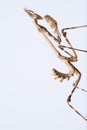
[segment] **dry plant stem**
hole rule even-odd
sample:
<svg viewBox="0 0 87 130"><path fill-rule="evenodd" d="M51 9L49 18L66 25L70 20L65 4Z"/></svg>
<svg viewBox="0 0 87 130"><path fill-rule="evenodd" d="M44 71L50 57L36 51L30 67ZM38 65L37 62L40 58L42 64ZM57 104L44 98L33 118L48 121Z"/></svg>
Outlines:
<svg viewBox="0 0 87 130"><path fill-rule="evenodd" d="M69 70L69 72L68 73L64 73L60 72L53 68L52 71L55 78L55 79L60 78L60 82L61 82L65 79L66 79L70 80L68 79L75 74L77 75L77 78L73 84L73 88L70 94L67 99L67 102L70 107L81 117L86 121L87 121L87 119L79 112L70 104L71 100L71 98L73 94L76 89L77 88L85 92L87 92L87 90L85 90L81 88L80 88L77 86L79 82L81 77L81 73L80 72L71 62L76 62L77 60L77 55L74 48L73 47L70 42L68 38L67 37L67 32L66 34L65 30L74 29L78 28L87 27L87 25L81 26L72 27L68 28L62 29L62 34L64 37L68 46L67 48L73 49L72 50L72 54L64 50L64 48L65 46L60 45L61 40L59 30L56 29L58 29L57 24L57 23L51 16L47 15L45 17L47 21L56 34L57 37L53 36L46 28L38 24L37 20L42 19L44 19L39 15L30 10L26 10L25 8L25 10L28 14L34 21L34 24L39 32L40 32L50 46L56 55L60 60L66 64ZM63 50L63 51L69 55L69 57L66 57L62 55L49 39L48 37L50 37L54 39L58 44L58 47Z"/></svg>

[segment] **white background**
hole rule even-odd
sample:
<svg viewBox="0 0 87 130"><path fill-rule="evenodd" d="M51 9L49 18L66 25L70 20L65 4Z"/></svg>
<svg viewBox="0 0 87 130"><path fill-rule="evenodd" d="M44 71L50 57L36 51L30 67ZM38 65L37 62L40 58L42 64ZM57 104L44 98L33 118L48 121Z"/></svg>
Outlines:
<svg viewBox="0 0 87 130"><path fill-rule="evenodd" d="M4 0L1 2L0 0L0 130L56 130L60 129L62 130L66 129L67 130L87 130L87 123L82 119L73 111L69 107L66 102L67 97L72 89L72 84L76 77L73 77L68 81L65 80L63 83L60 83L59 80L54 81L51 72L51 68L54 67L60 71L65 72L65 68L64 64L56 58L55 54L53 53L51 49L47 44L44 39L38 32L34 26L32 21L24 11L23 8L27 8L32 10L38 13L43 16L49 14L55 18L58 22L59 28L60 30L65 27L68 27L87 24L86 9L87 4L86 0L43 0L31 0L33 1L25 0L20 1L16 0L10 0L6 1ZM74 47L83 49L87 49L86 41L87 42L86 36L87 30L85 27L84 29L79 29L68 32L71 41ZM86 72L86 64L87 66L86 60L87 56L86 53L78 53L78 62L74 65L82 72L82 78L78 86L87 89L86 80L87 75ZM84 113L85 116L87 116L87 107L86 103L87 95L79 90L77 90L74 95L72 99L72 103L77 107L80 112Z"/></svg>

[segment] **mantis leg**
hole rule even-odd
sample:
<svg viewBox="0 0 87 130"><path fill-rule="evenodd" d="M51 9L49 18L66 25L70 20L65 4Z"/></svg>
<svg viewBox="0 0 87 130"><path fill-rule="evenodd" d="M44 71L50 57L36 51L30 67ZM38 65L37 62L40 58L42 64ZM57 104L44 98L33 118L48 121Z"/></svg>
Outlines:
<svg viewBox="0 0 87 130"><path fill-rule="evenodd" d="M78 26L66 28L62 29L61 31L68 45L69 46L66 46L60 45L61 50L62 48L67 54L68 52L63 49L65 48L72 49L73 52L75 57L76 57L76 54L75 49L77 51L86 52L87 54L87 50L83 50L72 47L72 46L69 40L66 35L68 34L64 31L69 30L76 29L83 28L87 27L87 25L81 25L83 26Z"/></svg>
<svg viewBox="0 0 87 130"><path fill-rule="evenodd" d="M70 94L67 99L67 102L68 104L71 108L72 109L81 117L86 121L87 121L87 117L86 119L78 110L75 109L77 108L74 107L70 104L71 100L71 98L76 88L79 88L77 86L79 82L81 77L81 73L77 70L75 70L75 72L78 76L78 78L73 85L74 88L72 90ZM84 89L83 90L84 92ZM86 92L87 92L87 91L86 90Z"/></svg>

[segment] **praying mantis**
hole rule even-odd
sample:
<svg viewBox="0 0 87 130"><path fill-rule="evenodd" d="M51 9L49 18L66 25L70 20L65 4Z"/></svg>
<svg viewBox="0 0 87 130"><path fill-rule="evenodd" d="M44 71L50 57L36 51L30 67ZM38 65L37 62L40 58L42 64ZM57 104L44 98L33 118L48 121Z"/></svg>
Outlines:
<svg viewBox="0 0 87 130"><path fill-rule="evenodd" d="M78 61L78 57L76 51L86 52L87 54L87 50L83 50L75 48L71 45L71 43L68 38L67 36L67 32L65 31L70 30L81 28L83 28L87 27L87 25L78 26L66 28L63 28L61 31L61 33L60 35L60 32L58 28L58 25L55 19L53 19L50 15L46 15L43 17L36 13L31 10L25 9L24 10L33 20L33 22L38 31L40 32L50 46L56 55L61 61L65 63L68 68L68 73L63 73L59 71L54 68L52 69L52 73L54 77L54 79L58 79L59 78L61 83L62 81L63 83L64 78L65 79L69 80L72 76L77 75L77 79L75 80L73 84L73 88L67 99L67 102L70 108L74 110L78 115L86 121L87 121L87 118L80 113L75 107L71 105L71 99L76 89L79 89L85 92L87 92L87 90L83 89L78 87L79 82L81 78L81 73L72 63L72 62L76 62ZM42 19L46 20L46 21L49 25L53 32L53 34L48 31L47 28L46 28L38 23L39 20L44 20ZM62 39L61 41L61 34L62 34L62 35L64 38L68 46L61 45ZM57 43L58 47L58 48L55 47L51 41L50 38L51 38ZM62 53L58 50L60 50L67 54L69 56L66 56L62 55ZM71 49L72 53L71 53L64 48L66 48Z"/></svg>

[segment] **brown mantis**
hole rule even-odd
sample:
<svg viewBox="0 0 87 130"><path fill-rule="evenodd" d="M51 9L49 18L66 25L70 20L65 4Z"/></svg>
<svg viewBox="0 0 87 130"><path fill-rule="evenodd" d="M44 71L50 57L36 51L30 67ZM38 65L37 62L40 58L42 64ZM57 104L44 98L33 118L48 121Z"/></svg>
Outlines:
<svg viewBox="0 0 87 130"><path fill-rule="evenodd" d="M86 121L87 121L87 118L85 117L71 105L71 98L73 94L76 89L76 88L81 90L85 92L87 92L87 90L83 89L78 87L78 84L81 78L81 72L71 63L73 62L77 62L78 60L77 54L76 51L78 51L87 52L86 50L76 49L78 48L73 48L73 47L70 42L68 38L67 37L67 32L65 31L72 29L84 28L87 27L87 25L71 27L69 28L65 28L61 30L61 32L66 41L66 42L68 46L65 46L61 45L62 40L61 39L61 35L58 29L57 23L56 20L54 20L51 16L47 15L46 15L43 17L42 17L34 12L30 10L24 9L27 14L33 19L34 24L39 32L41 33L48 43L52 49L55 53L58 58L67 65L68 69L69 69L68 73L64 73L60 72L57 70L53 68L52 71L52 73L54 77L54 79L56 79L60 78L60 82L61 82L65 79L69 80L72 76L74 76L75 73L77 76L77 78L73 84L73 88L70 94L67 99L67 102L70 107L81 117ZM43 20L44 18L49 25L53 31L54 35L51 33L43 26L38 23L39 20ZM58 49L56 48L53 44L49 38L49 37L51 38L57 43L58 47ZM67 57L62 55L61 52L58 50L59 49L63 51L64 52L68 55ZM64 49L66 48L71 49L72 53L72 54Z"/></svg>

